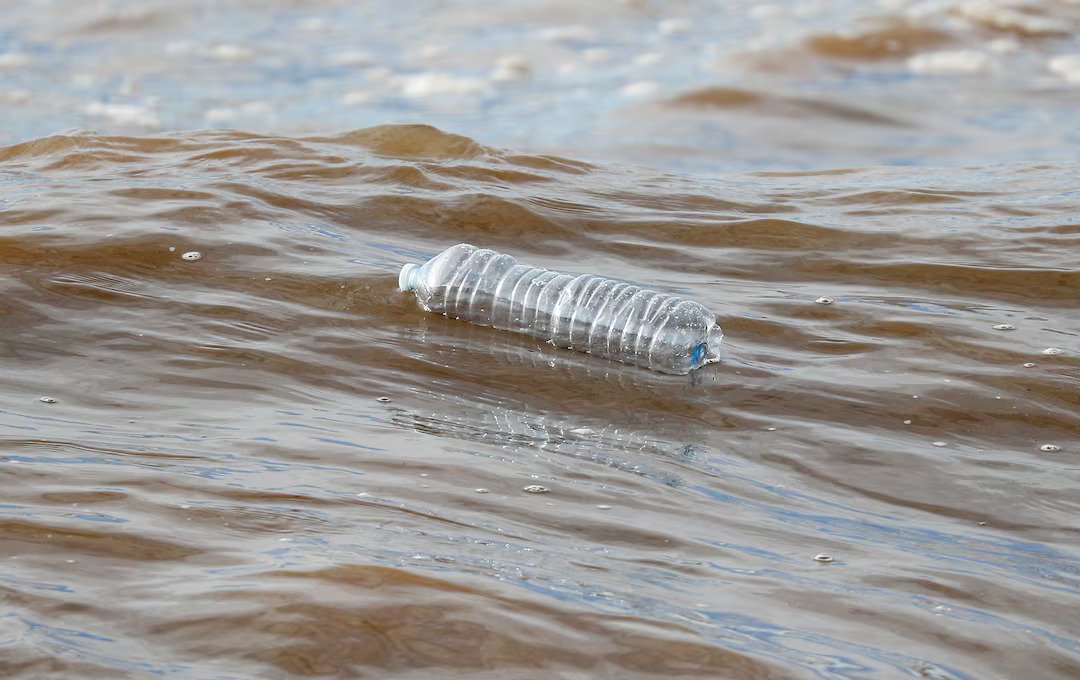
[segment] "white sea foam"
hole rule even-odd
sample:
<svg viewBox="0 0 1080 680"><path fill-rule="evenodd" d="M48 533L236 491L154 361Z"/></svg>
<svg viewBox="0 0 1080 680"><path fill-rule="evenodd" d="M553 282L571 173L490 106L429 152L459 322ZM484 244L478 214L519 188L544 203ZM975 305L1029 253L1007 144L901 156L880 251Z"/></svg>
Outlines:
<svg viewBox="0 0 1080 680"><path fill-rule="evenodd" d="M436 96L455 95L486 95L491 93L491 86L489 82L483 79L457 76L447 73L429 72L423 72L416 74L402 77L399 82L400 89L405 96L413 98L424 98Z"/></svg>
<svg viewBox="0 0 1080 680"><path fill-rule="evenodd" d="M19 52L9 52L0 54L0 70L13 70L25 67L32 62L31 57L27 54Z"/></svg>
<svg viewBox="0 0 1080 680"><path fill-rule="evenodd" d="M83 109L87 114L104 118L114 123L124 125L133 125L148 128L161 128L161 122L156 113L146 106L137 104L120 104L97 102L92 102Z"/></svg>
<svg viewBox="0 0 1080 680"><path fill-rule="evenodd" d="M1050 71L1064 79L1067 83L1080 85L1080 54L1061 54L1048 59L1047 66Z"/></svg>
<svg viewBox="0 0 1080 680"><path fill-rule="evenodd" d="M907 64L910 71L914 73L926 75L973 75L991 73L997 68L997 63L991 55L975 50L946 50L917 54L908 59Z"/></svg>

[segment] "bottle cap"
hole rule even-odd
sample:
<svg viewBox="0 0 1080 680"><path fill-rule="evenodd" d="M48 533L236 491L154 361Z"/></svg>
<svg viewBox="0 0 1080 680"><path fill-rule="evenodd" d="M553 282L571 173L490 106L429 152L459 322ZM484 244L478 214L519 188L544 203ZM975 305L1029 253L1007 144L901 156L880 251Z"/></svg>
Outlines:
<svg viewBox="0 0 1080 680"><path fill-rule="evenodd" d="M403 266L399 274L399 290L403 292L414 291L418 282L420 266L416 264L410 263Z"/></svg>

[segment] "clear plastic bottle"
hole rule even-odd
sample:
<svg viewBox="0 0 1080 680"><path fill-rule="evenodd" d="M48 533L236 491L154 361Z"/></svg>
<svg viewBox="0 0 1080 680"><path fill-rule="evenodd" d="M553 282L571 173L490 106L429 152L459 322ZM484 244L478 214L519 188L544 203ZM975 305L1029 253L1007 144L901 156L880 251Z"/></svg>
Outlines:
<svg viewBox="0 0 1080 680"><path fill-rule="evenodd" d="M723 333L711 312L701 304L618 281L587 274L567 274L521 264L511 256L465 244L454 245L422 265L405 264L399 275L399 289L414 292L423 309L481 325L527 334L556 345L668 373L685 374L695 368L718 360Z"/></svg>

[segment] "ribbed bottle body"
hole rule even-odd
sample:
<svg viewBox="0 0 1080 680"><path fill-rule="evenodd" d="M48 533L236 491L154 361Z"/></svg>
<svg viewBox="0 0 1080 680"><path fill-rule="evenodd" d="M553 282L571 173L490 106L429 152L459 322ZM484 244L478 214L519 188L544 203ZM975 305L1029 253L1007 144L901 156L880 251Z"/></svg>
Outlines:
<svg viewBox="0 0 1080 680"><path fill-rule="evenodd" d="M513 257L466 244L451 247L422 266L406 265L400 277L401 290L414 290L423 309L474 323L527 334L563 347L669 373L684 374L701 365L717 360L722 334L712 313L699 303L598 276L567 274L521 264Z"/></svg>

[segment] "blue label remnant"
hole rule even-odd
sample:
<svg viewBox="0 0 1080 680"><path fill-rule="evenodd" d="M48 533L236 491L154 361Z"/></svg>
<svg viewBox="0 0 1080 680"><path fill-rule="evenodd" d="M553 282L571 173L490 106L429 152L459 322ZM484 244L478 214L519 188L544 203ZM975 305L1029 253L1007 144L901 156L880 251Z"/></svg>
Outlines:
<svg viewBox="0 0 1080 680"><path fill-rule="evenodd" d="M703 360L706 354L707 350L707 343L700 343L694 350L692 358L692 363L696 365Z"/></svg>

